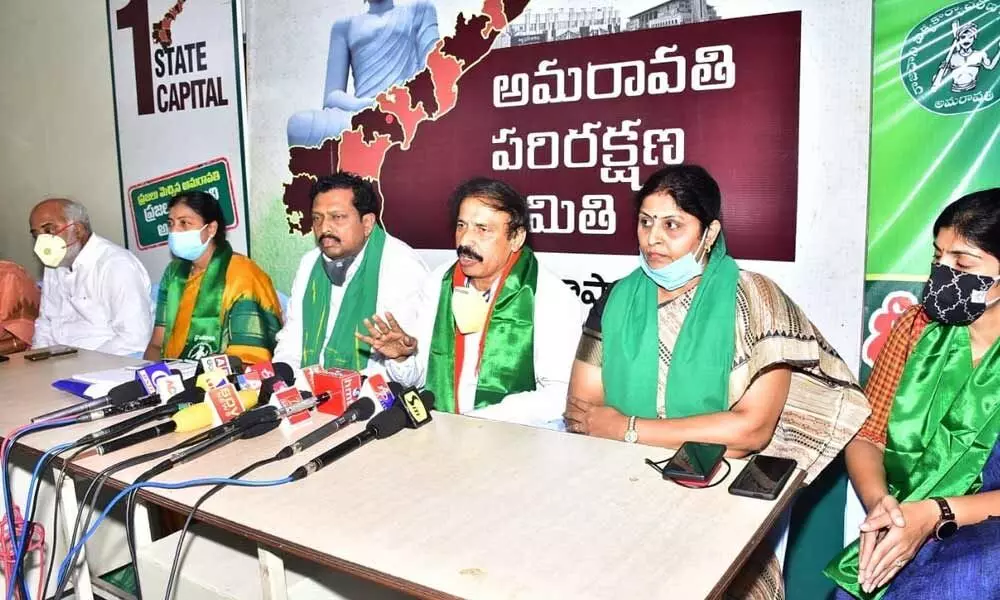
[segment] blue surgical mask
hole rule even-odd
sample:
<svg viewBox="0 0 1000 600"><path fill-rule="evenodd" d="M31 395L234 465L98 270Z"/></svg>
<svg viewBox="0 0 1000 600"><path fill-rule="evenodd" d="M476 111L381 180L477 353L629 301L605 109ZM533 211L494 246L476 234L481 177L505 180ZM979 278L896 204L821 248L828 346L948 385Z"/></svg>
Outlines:
<svg viewBox="0 0 1000 600"><path fill-rule="evenodd" d="M644 256L640 251L640 265L645 274L659 286L669 291L673 291L682 287L696 277L700 276L704 272L701 264L695 257L701 250L707 237L708 230L706 229L697 249L663 267L656 269L651 268Z"/></svg>
<svg viewBox="0 0 1000 600"><path fill-rule="evenodd" d="M186 260L193 261L199 258L205 252L211 240L201 241L201 233L207 226L206 224L202 229L174 232L169 232L168 237L168 246L172 254L177 257Z"/></svg>

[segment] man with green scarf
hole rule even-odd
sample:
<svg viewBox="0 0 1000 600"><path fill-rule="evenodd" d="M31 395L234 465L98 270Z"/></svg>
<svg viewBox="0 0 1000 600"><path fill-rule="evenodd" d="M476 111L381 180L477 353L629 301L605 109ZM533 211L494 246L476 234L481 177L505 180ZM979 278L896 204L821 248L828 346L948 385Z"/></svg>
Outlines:
<svg viewBox="0 0 1000 600"><path fill-rule="evenodd" d="M377 222L377 194L369 182L351 173L338 172L332 175L320 177L311 189L311 215L312 229L318 248L310 251L302 258L294 280L283 329L278 334L273 361L287 363L295 369L316 365L331 368L361 370L385 360L354 336L364 319L380 311L394 310L407 319L428 273L426 266L413 249L402 241L387 234Z"/></svg>
<svg viewBox="0 0 1000 600"><path fill-rule="evenodd" d="M526 200L502 181L480 178L461 184L452 196L450 206L458 260L434 270L423 290L424 303L415 322L408 323L389 314L366 323L369 333L359 338L393 361L386 362L390 377L404 384L424 386L434 393L436 410L533 425L559 427L582 314L580 302L560 279L541 266L526 242L528 217Z"/></svg>

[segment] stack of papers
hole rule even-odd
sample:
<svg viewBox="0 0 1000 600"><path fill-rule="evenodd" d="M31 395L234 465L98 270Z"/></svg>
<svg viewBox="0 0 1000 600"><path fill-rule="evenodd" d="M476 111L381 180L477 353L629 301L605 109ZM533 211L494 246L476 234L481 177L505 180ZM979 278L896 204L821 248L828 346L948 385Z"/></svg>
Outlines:
<svg viewBox="0 0 1000 600"><path fill-rule="evenodd" d="M123 383L134 380L136 376L136 371L152 362L146 362L139 365L73 375L72 378L54 381L52 386L80 397L91 398L97 398L107 395L112 388ZM165 362L169 368L179 370L183 378L187 379L194 376L198 365L196 361L177 360Z"/></svg>

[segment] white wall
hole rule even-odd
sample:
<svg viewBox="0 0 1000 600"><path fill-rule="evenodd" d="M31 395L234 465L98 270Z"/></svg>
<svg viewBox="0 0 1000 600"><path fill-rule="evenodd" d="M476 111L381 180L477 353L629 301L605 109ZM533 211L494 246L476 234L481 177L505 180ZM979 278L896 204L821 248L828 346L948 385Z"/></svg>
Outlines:
<svg viewBox="0 0 1000 600"><path fill-rule="evenodd" d="M87 205L95 231L117 243L123 242L105 2L94 0L4 0L0 9L0 127L0 204L3 216L0 220L0 256L16 261L38 274L41 267L32 254L32 240L28 234L28 215L33 205L48 196L68 196Z"/></svg>

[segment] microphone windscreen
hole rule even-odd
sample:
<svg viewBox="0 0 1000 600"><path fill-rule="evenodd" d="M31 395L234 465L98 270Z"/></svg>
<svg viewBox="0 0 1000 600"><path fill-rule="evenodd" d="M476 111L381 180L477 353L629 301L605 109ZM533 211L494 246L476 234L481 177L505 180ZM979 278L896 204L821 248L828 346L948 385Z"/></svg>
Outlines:
<svg viewBox="0 0 1000 600"><path fill-rule="evenodd" d="M111 405L116 406L136 400L146 395L145 388L139 380L132 380L116 386L108 391L108 398Z"/></svg>
<svg viewBox="0 0 1000 600"><path fill-rule="evenodd" d="M419 392L419 395L424 405L427 410L435 410L435 406L436 400L434 393L428 389L424 389Z"/></svg>
<svg viewBox="0 0 1000 600"><path fill-rule="evenodd" d="M286 363L279 362L273 364L275 376L279 378L290 386L294 384L295 380L294 372L291 366Z"/></svg>
<svg viewBox="0 0 1000 600"><path fill-rule="evenodd" d="M375 402L371 399L366 397L363 397L353 403L348 407L347 411L353 411L356 415L358 421L365 421L369 419L374 415L376 408Z"/></svg>
<svg viewBox="0 0 1000 600"><path fill-rule="evenodd" d="M270 432L279 427L281 422L280 419L275 418L272 420L255 423L246 429L240 436L241 439L248 439L260 436Z"/></svg>
<svg viewBox="0 0 1000 600"><path fill-rule="evenodd" d="M402 398L404 391L404 387L399 383L395 381L388 381L387 385L389 389L392 393L395 398L398 399Z"/></svg>
<svg viewBox="0 0 1000 600"><path fill-rule="evenodd" d="M274 392L274 386L282 381L279 377L276 376L262 381L260 389L257 391L261 403L264 404L268 403Z"/></svg>
<svg viewBox="0 0 1000 600"><path fill-rule="evenodd" d="M209 402L204 401L185 408L177 412L171 419L177 424L176 432L186 432L206 428L211 426L213 422L213 418L212 407ZM244 394L240 392L240 401L247 411L257 405L258 399L257 394Z"/></svg>
<svg viewBox="0 0 1000 600"><path fill-rule="evenodd" d="M227 355L232 373L240 374L244 372L245 368L243 362L241 358L237 356L231 356Z"/></svg>
<svg viewBox="0 0 1000 600"><path fill-rule="evenodd" d="M260 423L280 420L278 414L278 408L272 405L264 405L248 411L238 417L240 426L247 427Z"/></svg>
<svg viewBox="0 0 1000 600"><path fill-rule="evenodd" d="M207 427L212 424L212 413L211 408L207 403L204 402L187 407L181 410L174 415L171 419L177 424L176 431L183 432L193 431Z"/></svg>
<svg viewBox="0 0 1000 600"><path fill-rule="evenodd" d="M245 390L238 390L237 394L240 398L240 402L246 410L258 405L260 397L258 390L247 389Z"/></svg>
<svg viewBox="0 0 1000 600"><path fill-rule="evenodd" d="M401 430L406 427L408 421L404 410L399 404L395 404L390 408L373 417L368 423L367 428L374 432L376 439L384 439L397 433Z"/></svg>
<svg viewBox="0 0 1000 600"><path fill-rule="evenodd" d="M205 392L202 388L186 388L176 395L167 400L167 404L175 404L188 403L193 404L202 402L204 400Z"/></svg>

